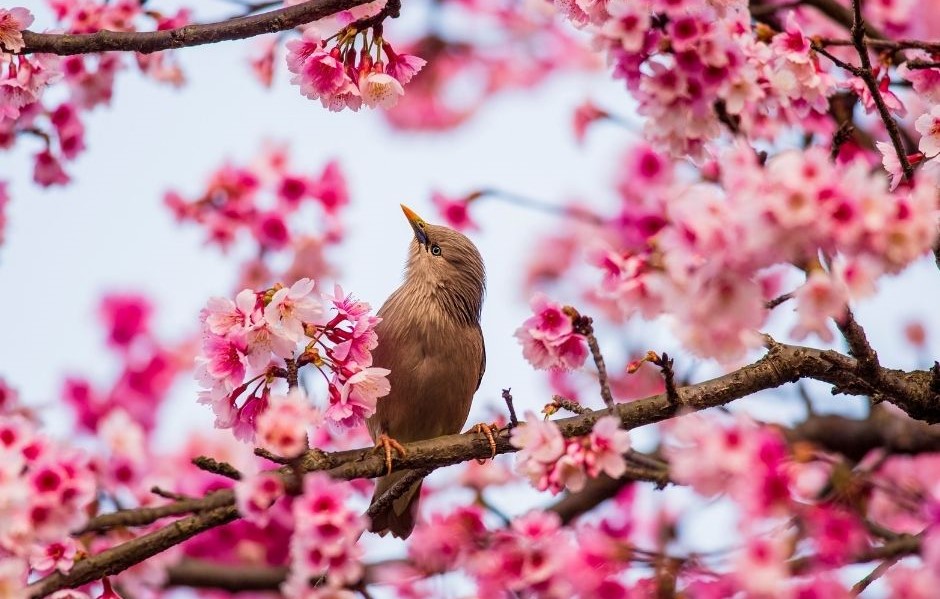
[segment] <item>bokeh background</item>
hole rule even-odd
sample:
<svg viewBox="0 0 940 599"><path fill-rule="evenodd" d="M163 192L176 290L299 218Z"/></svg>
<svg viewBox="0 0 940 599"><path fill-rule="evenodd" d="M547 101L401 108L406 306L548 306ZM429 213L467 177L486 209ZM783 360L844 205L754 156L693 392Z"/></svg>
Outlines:
<svg viewBox="0 0 940 599"><path fill-rule="evenodd" d="M248 57L256 42L247 40L186 49L177 54L188 80L180 90L157 84L131 71L119 77L111 107L97 109L86 119L88 151L71 165L72 184L44 191L31 182L31 153L39 149L39 140L26 142L0 159L0 177L10 181L6 239L0 250L0 373L60 436L69 433L72 415L60 402L62 380L71 372L106 382L115 369L95 310L103 292L139 291L154 301L156 330L163 339L182 339L198 331L198 311L212 295L233 296L238 266L247 248L237 245L227 254L205 245L203 230L177 224L162 200L165 190L199 193L209 173L227 159L248 162L265 141L288 142L296 171L315 173L330 159L338 158L351 186L352 204L343 213L347 239L332 255L341 272L336 280L376 309L400 281L410 230L398 206L406 203L429 221L441 221L429 200L434 189L458 196L478 188L496 188L559 206L575 200L603 211L618 201L613 188L622 151L638 138L642 125L624 88L603 70L558 75L532 88L499 94L463 126L444 132L401 134L372 111L331 113L297 93L279 59L273 89L263 89L248 73ZM551 399L546 377L528 366L512 333L530 313L521 283L537 239L575 224L558 215L544 214L486 197L470 208L481 229L469 233L483 254L488 269L488 291L482 318L489 363L469 421L482 421L502 405L500 389L511 387L518 412L537 411ZM928 344L938 333L937 299L940 295L940 273L926 257L899 277L884 281L880 294L855 308L886 367L914 367L925 359L904 338L904 325L918 321L926 328ZM669 350L681 372L698 381L720 372L719 366L684 353L669 333L668 322L632 323L618 329L598 328L602 348L613 357L644 349ZM173 448L191 431L212 428L210 409L196 404L196 385L187 378L177 383L161 415L157 438L160 447ZM762 419L792 421L806 413L791 388L737 401L730 410L745 409ZM622 117L626 124L599 123L579 145L572 130L572 111L587 97ZM734 516L704 505L715 513L685 534L703 548L718 546L726 540L714 533ZM862 415L866 408L859 400L828 397L828 390L807 386L818 411ZM550 501L550 496L518 487L492 501L509 514ZM410 0L400 20L388 28L388 38L404 37L427 17L427 5ZM240 12L230 2L198 2L196 20L206 21ZM39 28L53 21L43 2L27 0ZM790 317L784 305L769 331L784 340ZM556 290L556 299L577 303L581 289ZM396 541L384 540L377 551L393 554L402 550ZM182 4L161 0L160 9Z"/></svg>

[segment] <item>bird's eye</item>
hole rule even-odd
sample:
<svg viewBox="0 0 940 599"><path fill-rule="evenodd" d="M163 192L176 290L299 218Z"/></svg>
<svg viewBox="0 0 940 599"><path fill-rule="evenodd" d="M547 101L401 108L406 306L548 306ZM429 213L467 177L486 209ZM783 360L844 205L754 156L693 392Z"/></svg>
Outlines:
<svg viewBox="0 0 940 599"><path fill-rule="evenodd" d="M430 250L433 256L440 256L442 252L441 248L437 244L433 244L435 245L432 245Z"/></svg>

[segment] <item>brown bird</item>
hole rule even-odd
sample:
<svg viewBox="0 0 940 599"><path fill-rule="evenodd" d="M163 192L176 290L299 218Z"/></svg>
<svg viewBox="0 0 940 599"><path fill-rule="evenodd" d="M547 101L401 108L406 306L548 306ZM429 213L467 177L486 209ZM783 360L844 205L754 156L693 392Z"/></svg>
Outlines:
<svg viewBox="0 0 940 599"><path fill-rule="evenodd" d="M415 234L410 246L403 284L386 300L378 313L382 320L375 328L380 342L373 354L373 365L389 369L390 393L378 401L376 413L367 421L370 434L378 449L384 449L390 473L378 481L373 497L373 503L410 471L391 472L391 449L405 453L399 442L411 442L460 432L467 419L473 395L479 386L485 367L484 341L479 323L485 287L484 265L479 251L466 236L450 228L427 223L403 204L402 208ZM383 535L388 532L399 538L407 538L414 528L421 485L419 479L385 511L373 517L370 529Z"/></svg>

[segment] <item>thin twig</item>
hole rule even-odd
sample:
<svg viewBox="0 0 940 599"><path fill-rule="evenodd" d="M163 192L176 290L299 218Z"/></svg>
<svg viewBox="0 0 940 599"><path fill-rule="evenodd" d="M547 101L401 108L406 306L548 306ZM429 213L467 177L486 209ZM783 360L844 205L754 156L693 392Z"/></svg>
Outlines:
<svg viewBox="0 0 940 599"><path fill-rule="evenodd" d="M434 469L430 468L418 468L420 469L409 470L402 478L397 481L380 497L373 502L366 511L365 515L371 520L388 509L394 501L406 493L414 484L422 479Z"/></svg>
<svg viewBox="0 0 940 599"><path fill-rule="evenodd" d="M576 414L581 415L591 412L589 408L585 407L574 401L557 394L552 396L552 402L545 407L551 411L549 415L553 414L560 408Z"/></svg>
<svg viewBox="0 0 940 599"><path fill-rule="evenodd" d="M857 74L866 84L878 110L879 114L887 129L893 146L897 154L906 180L912 180L914 172L913 168L908 159L899 128L882 96L877 82L873 73L865 35L866 25L862 17L861 8L861 0L852 0L853 21L850 33L861 62L861 68Z"/></svg>
<svg viewBox="0 0 940 599"><path fill-rule="evenodd" d="M506 403L509 414L509 423L510 427L514 427L518 426L518 420L514 406L510 388L502 389L502 397Z"/></svg>
<svg viewBox="0 0 940 599"><path fill-rule="evenodd" d="M681 399L675 381L674 364L674 360L668 357L667 353L663 352L661 356L652 351L648 353L649 361L660 368L663 375L667 398L675 405L681 405Z"/></svg>
<svg viewBox="0 0 940 599"><path fill-rule="evenodd" d="M765 302L765 309L771 310L791 299L795 296L790 291L789 293L785 293Z"/></svg>
<svg viewBox="0 0 940 599"><path fill-rule="evenodd" d="M600 387L600 393L603 400L608 409L614 408L614 401L609 384L608 376L605 362L594 333L593 324L593 320L588 316L582 315L574 308L570 306L566 306L562 309L571 319L575 331L585 337L598 372L598 376Z"/></svg>
<svg viewBox="0 0 940 599"><path fill-rule="evenodd" d="M223 476L236 481L241 480L242 476L238 470L229 463L218 461L213 458L206 456L198 456L190 460L193 464L202 470Z"/></svg>
<svg viewBox="0 0 940 599"><path fill-rule="evenodd" d="M486 197L503 201L510 204L550 214L574 218L593 225L605 225L606 219L580 208L561 206L526 197L513 193L497 189L488 188L480 190L470 195L475 198Z"/></svg>
<svg viewBox="0 0 940 599"><path fill-rule="evenodd" d="M184 501L193 499L194 498L185 495L169 491L162 488L158 486L154 486L149 490L158 496L176 501Z"/></svg>

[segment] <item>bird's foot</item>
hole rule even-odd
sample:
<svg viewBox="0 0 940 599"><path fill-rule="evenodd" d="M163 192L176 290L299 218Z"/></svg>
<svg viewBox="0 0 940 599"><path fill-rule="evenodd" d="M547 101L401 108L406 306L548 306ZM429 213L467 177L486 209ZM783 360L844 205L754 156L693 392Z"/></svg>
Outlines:
<svg viewBox="0 0 940 599"><path fill-rule="evenodd" d="M478 423L471 428L471 432L478 433L485 436L489 444L492 453L490 459L495 458L497 454L497 447L494 432L498 433L500 427L496 424ZM477 463L481 464L485 463L486 459L477 459Z"/></svg>
<svg viewBox="0 0 940 599"><path fill-rule="evenodd" d="M400 457L406 456L407 452L403 445L396 440L383 433L376 440L373 452L383 451L387 468L387 474L391 474L392 470L392 450L398 453Z"/></svg>

